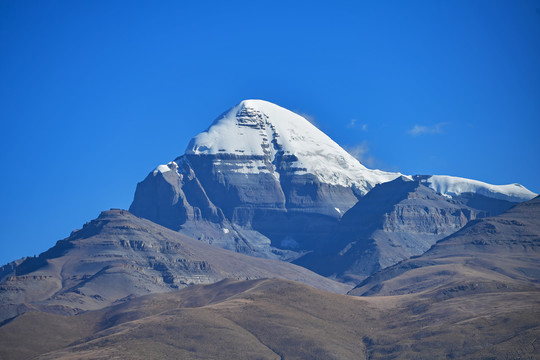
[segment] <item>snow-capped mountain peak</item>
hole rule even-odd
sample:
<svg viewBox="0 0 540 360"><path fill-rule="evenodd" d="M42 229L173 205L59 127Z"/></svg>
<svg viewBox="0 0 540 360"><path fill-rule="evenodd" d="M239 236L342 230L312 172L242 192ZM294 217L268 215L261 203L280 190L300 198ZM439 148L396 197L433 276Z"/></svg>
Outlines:
<svg viewBox="0 0 540 360"><path fill-rule="evenodd" d="M310 122L301 116L274 104L260 100L245 100L218 117L209 128L193 138L184 154L165 165L160 165L139 184L130 211L134 214L209 243L239 252L266 257L290 260L316 248L324 248L334 237L334 230L348 211L366 194L377 185L393 180L402 174L368 169ZM496 186L467 179L430 175L424 176L407 176L391 186L381 185L375 194L383 192L379 206L393 206L396 198L408 186L405 180L418 181L453 200L452 204L476 209L484 214L502 211L516 202L535 195L519 185ZM446 203L429 208L421 200L407 199L413 202L420 200L419 215L438 213L436 209L448 207ZM460 217L451 221L451 226L463 225ZM399 217L404 224L412 218ZM422 186L430 198L432 191Z"/></svg>
<svg viewBox="0 0 540 360"><path fill-rule="evenodd" d="M333 148L340 147L302 116L271 103L261 100L245 100L223 114L205 131L194 137L188 146L186 154L226 154L265 156L270 148L273 153L277 152L275 144L279 144L284 152L294 154L304 151L313 151L320 147L330 143Z"/></svg>
<svg viewBox="0 0 540 360"><path fill-rule="evenodd" d="M216 119L208 129L193 138L187 147L186 155L223 155L246 158L245 166L234 171L248 173L272 172L277 176L284 170L279 168L279 161L284 158L293 164L287 169L298 174L312 173L323 183L352 187L362 194L370 190L374 185L394 179L401 174L368 169L305 118L293 112L272 103L261 100L244 100Z"/></svg>

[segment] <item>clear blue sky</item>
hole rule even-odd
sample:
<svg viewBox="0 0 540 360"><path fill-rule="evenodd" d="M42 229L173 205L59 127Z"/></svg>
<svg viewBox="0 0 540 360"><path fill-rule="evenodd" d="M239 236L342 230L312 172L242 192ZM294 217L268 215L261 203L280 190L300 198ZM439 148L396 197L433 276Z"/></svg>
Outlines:
<svg viewBox="0 0 540 360"><path fill-rule="evenodd" d="M0 264L43 251L110 207L129 208L136 186L157 164L166 163L183 153L190 138L206 128L218 114L245 98L262 98L308 116L328 135L363 158L364 165L411 174L450 174L498 184L518 182L538 193L540 187L540 1L511 0L461 1L358 1L343 2L249 1L36 1L0 0L0 196Z"/></svg>

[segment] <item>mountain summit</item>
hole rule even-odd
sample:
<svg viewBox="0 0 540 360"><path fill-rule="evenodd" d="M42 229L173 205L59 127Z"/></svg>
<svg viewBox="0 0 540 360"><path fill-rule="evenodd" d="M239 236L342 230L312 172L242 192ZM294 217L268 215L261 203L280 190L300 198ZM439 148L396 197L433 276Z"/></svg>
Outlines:
<svg viewBox="0 0 540 360"><path fill-rule="evenodd" d="M280 175L293 172L298 175L312 174L322 183L353 188L359 195L363 195L377 184L396 178L399 174L368 169L331 139L302 116L269 102L261 100L245 100L220 116L209 128L192 139L185 153L189 155L222 155L245 158L244 166L230 169L230 171L246 174L268 173L279 179ZM288 163L286 167L279 166L284 161Z"/></svg>

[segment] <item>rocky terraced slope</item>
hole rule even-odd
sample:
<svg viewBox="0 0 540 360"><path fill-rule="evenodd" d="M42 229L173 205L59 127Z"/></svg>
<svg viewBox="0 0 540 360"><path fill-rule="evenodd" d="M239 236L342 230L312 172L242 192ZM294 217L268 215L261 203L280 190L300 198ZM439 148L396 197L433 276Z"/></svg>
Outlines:
<svg viewBox="0 0 540 360"><path fill-rule="evenodd" d="M355 295L389 295L419 293L427 291L429 296L452 296L465 293L520 290L539 290L540 272L540 196L534 199L517 205L501 215L472 221L459 231L438 242L429 250L420 256L409 259L381 271L366 279L349 293Z"/></svg>
<svg viewBox="0 0 540 360"><path fill-rule="evenodd" d="M251 257L211 246L135 216L124 210L113 210L105 212L66 239L58 241L54 247L36 257L32 257L0 267L0 322L30 310L38 309L54 313L73 314L92 309L97 309L138 296L175 290L195 284L210 284L226 278L239 279L280 278L304 282L317 288L344 293L351 288L289 263Z"/></svg>

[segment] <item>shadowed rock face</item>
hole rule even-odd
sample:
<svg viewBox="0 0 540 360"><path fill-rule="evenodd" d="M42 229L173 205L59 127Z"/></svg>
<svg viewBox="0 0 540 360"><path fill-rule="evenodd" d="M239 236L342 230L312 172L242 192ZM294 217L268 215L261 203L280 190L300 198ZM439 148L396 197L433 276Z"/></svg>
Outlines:
<svg viewBox="0 0 540 360"><path fill-rule="evenodd" d="M228 157L221 155L221 160L227 159L227 166L210 156L185 155L177 160L180 165L169 164L171 171L164 172L156 171L139 185L132 209L141 215L209 243L235 251L261 257L275 257L288 260L321 274L353 284L378 271L410 257L422 254L437 241L460 229L471 220L500 213L515 204L508 201L486 197L479 194L467 193L451 198L439 194L425 185L424 177L400 178L378 185L358 201L349 189L322 184L312 175L280 174L280 181L270 174L249 175L232 172L229 164L246 161L241 157ZM337 209L346 209L354 201L358 202L341 217ZM335 208L329 212L328 205Z"/></svg>
<svg viewBox="0 0 540 360"><path fill-rule="evenodd" d="M174 171L152 173L138 185L130 211L137 215L212 244L235 251L261 257L288 259L296 257L302 252L327 239L343 212L355 204L358 199L351 188L322 183L312 174L297 175L289 169L286 159L279 162L279 179L271 173L251 174L237 173L232 169L255 159L249 156L220 154L214 155L184 155L169 165Z"/></svg>
<svg viewBox="0 0 540 360"><path fill-rule="evenodd" d="M477 210L438 194L417 180L401 177L390 182L378 185L360 200L343 217L336 230L332 241L325 247L299 259L295 263L310 268L323 275L336 277L343 281L357 282L373 273L410 257L424 253L437 241L458 230L471 220L485 215L484 211Z"/></svg>
<svg viewBox="0 0 540 360"><path fill-rule="evenodd" d="M250 279L279 277L308 283L314 286L332 291L345 292L347 287L289 263L250 257L211 246L153 223L145 219L138 218L124 210L110 210L102 214L66 239L58 242L55 246L38 257L28 258L21 262L9 264L0 269L0 321L26 311L30 308L39 308L47 311L70 314L86 310L100 308L133 296L165 292L195 284L216 282L225 278Z"/></svg>
<svg viewBox="0 0 540 360"><path fill-rule="evenodd" d="M355 295L387 295L429 292L433 296L452 296L469 292L492 291L498 289L512 290L533 288L538 290L538 283L540 277L540 217L540 197L518 205L500 215L472 221L460 230L435 244L430 250L418 257L407 260L379 272L366 279L349 293Z"/></svg>
<svg viewBox="0 0 540 360"><path fill-rule="evenodd" d="M378 185L359 200L347 189L320 183L314 176L308 182L309 174L300 176L281 174L280 181L268 174L250 175L236 173L227 168L233 161L245 161L241 158L228 158L229 165L211 166L215 160L207 156L186 155L176 160L180 165L170 164L171 171L163 172L156 171L140 184L131 209L143 216L211 244L235 251L261 257L275 257L288 260L321 274L353 284L378 271L410 257L424 253L437 241L460 229L471 220L500 213L514 204L508 201L490 198L470 193L451 198L440 195L424 184L423 177L408 178L403 177ZM353 201L357 203L342 216L336 209L346 209ZM327 210L329 205L334 207L333 212ZM201 175L199 181L194 166ZM343 199L350 201L347 206ZM184 222L178 226L179 219Z"/></svg>

